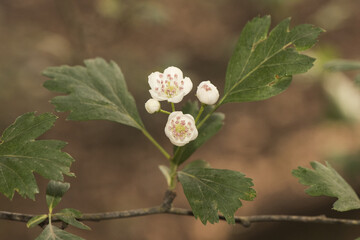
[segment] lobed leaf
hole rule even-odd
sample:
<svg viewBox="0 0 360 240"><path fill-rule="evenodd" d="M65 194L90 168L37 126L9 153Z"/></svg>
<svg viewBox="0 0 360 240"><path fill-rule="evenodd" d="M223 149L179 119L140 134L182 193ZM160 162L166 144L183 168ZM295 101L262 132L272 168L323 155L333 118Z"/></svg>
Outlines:
<svg viewBox="0 0 360 240"><path fill-rule="evenodd" d="M278 25L268 34L271 20L269 15L261 18L257 17L246 24L239 39L234 52L229 62L226 75L223 103L232 102L239 102L263 100L279 94L288 87L292 79L292 75L308 71L313 65L315 59L298 53L311 47L316 43L318 35L324 30L307 24L297 26L290 30L289 29L290 18L286 19Z"/></svg>
<svg viewBox="0 0 360 240"><path fill-rule="evenodd" d="M78 228L86 230L90 230L90 227L89 227L83 223L76 220L76 218L80 218L82 216L81 212L75 209L69 208L65 208L67 209L62 209L60 212L55 214L59 219L68 224Z"/></svg>
<svg viewBox="0 0 360 240"><path fill-rule="evenodd" d="M51 224L48 224L44 230L42 232L35 240L84 240L84 239L78 236L72 234L60 229L57 227Z"/></svg>
<svg viewBox="0 0 360 240"><path fill-rule="evenodd" d="M310 186L304 191L311 196L326 196L335 197L339 199L333 204L333 209L339 211L346 211L360 208L360 201L356 193L346 181L332 168L330 164L326 162L326 166L318 162L311 162L311 165L314 170L300 167L292 171L292 173L295 177L299 178L299 182L304 185Z"/></svg>
<svg viewBox="0 0 360 240"><path fill-rule="evenodd" d="M99 57L94 59L89 59L84 61L86 67L80 66L69 67L71 66L50 67L42 73L51 79L44 83L44 87L52 91L68 94L64 96L58 96L52 99L51 103L55 105L57 111L63 112L70 111L68 119L73 120L108 120L113 121L137 128L141 130L144 127L137 110L134 98L127 89L126 83L123 75L120 69L115 62L111 61L108 63Z"/></svg>
<svg viewBox="0 0 360 240"><path fill-rule="evenodd" d="M220 113L213 113L210 117L198 130L198 136L195 140L190 142L178 150L176 150L180 147L174 147L174 152L179 151L176 155L173 161L178 165L179 165L185 161L202 145L218 132L222 127L224 123L224 118L225 118L224 114ZM190 114L196 118L199 111L198 107L197 102L188 102L183 108L183 112ZM202 116L206 116L207 113L211 111L212 107L208 105L203 112Z"/></svg>
<svg viewBox="0 0 360 240"><path fill-rule="evenodd" d="M12 200L15 190L23 197L28 197L35 200L35 193L39 192L33 172L37 172L44 177L52 180L63 181L63 174L73 176L69 169L74 159L69 155L61 150L66 144L65 142L53 140L34 140L52 127L57 117L49 113L45 113L37 116L33 113L27 113L15 119L17 120L5 130L0 140L0 192Z"/></svg>
<svg viewBox="0 0 360 240"><path fill-rule="evenodd" d="M251 179L245 177L245 175L239 172L229 170L208 168L203 164L199 165L194 163L193 167L186 167L181 171L178 172L178 178L182 185L186 196L193 211L195 217L200 219L203 224L206 224L208 220L211 224L219 221L218 211L220 211L224 216L229 224L235 223L234 217L235 211L243 205L240 199L250 201L254 199L256 195L255 189L251 188L253 184Z"/></svg>

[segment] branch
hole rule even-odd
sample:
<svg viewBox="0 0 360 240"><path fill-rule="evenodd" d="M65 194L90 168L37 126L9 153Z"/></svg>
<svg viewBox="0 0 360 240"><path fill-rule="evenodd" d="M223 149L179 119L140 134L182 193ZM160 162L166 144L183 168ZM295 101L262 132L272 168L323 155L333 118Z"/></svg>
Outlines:
<svg viewBox="0 0 360 240"><path fill-rule="evenodd" d="M347 219L329 218L323 215L317 216L307 216L285 215L256 215L254 216L235 216L235 222L245 227L249 227L252 223L263 222L289 222L312 223L333 224L356 225L360 225L360 220ZM126 218L159 214L169 214L189 216L193 216L193 212L190 209L176 208L173 207L169 209L162 205L155 207L121 211L110 212L100 213L91 213L83 214L81 218L78 218L79 221L97 221ZM31 214L13 213L12 212L0 211L0 219L23 222L26 222L36 215ZM60 222L61 220L54 217L52 221L56 222ZM225 220L224 216L219 215L219 220Z"/></svg>
<svg viewBox="0 0 360 240"><path fill-rule="evenodd" d="M188 209L178 208L172 207L172 203L177 194L171 190L167 190L163 199L163 203L159 206L130 210L96 213L87 213L76 219L82 221L97 221L126 218L159 214L168 214L190 216L194 216L193 212ZM254 216L235 216L235 222L245 227L250 227L252 223L261 222L289 222L312 223L332 224L355 225L360 225L360 220L348 219L329 218L324 215L316 216L307 216L285 215L256 215ZM0 211L0 219L23 222L27 222L36 215L30 214L14 213L12 212ZM52 222L63 222L55 216L52 218ZM225 217L219 214L219 219L226 221Z"/></svg>

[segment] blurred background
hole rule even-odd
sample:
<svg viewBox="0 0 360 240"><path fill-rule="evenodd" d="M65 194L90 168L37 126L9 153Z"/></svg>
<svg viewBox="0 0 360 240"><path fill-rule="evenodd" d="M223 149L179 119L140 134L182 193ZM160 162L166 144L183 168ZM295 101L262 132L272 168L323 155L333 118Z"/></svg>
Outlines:
<svg viewBox="0 0 360 240"><path fill-rule="evenodd" d="M303 192L304 188L291 174L291 170L301 166L309 167L311 161L329 161L355 189L360 190L360 144L360 95L352 80L357 72L339 73L323 72L322 65L333 58L360 59L359 0L251 0L246 1L232 0L175 0L171 1L161 0L134 1L128 0L0 0L0 130L2 131L24 112L54 112L53 107L48 101L56 95L41 87L46 78L40 74L46 67L62 65L81 65L84 59L98 56L118 63L126 78L128 86L135 98L144 123L153 136L170 151L172 147L163 132L166 116L146 114L144 102L149 98L147 76L153 71L161 71L168 66L179 66L195 85L205 80L212 80L222 92L227 64L243 26L255 16L271 14L273 27L286 17L292 16L292 25L310 23L324 28L328 31L321 35L320 41L308 54L318 59L309 73L296 76L288 91L265 101L226 105L218 109L226 114L225 125L221 131L194 154L191 160L204 159L214 167L240 171L253 178L258 197L252 202L244 202L237 215L274 214L325 215L342 218L358 218L358 212L340 213L330 210L335 199L324 197L310 197ZM72 207L86 213L131 209L159 205L167 186L164 178L158 169L158 164L166 164L166 160L136 129L105 121L74 122L65 120L68 114L56 113L59 117L54 128L40 138L62 140L70 143L64 150L77 159L71 167L77 178L65 178L72 186L57 208ZM249 228L223 223L203 225L192 217L169 215L156 215L144 217L88 223L92 231L77 230L71 227L66 229L89 240L104 239L244 239L353 239L359 236L358 228L349 226L284 223L256 223ZM40 191L35 200L23 199L16 194L12 202L0 194L0 210L37 214L47 212L44 192L48 181L37 175ZM0 239L34 239L42 231L39 227L27 229L25 224L0 220ZM190 208L179 185L174 206ZM194 93L186 99L195 99Z"/></svg>

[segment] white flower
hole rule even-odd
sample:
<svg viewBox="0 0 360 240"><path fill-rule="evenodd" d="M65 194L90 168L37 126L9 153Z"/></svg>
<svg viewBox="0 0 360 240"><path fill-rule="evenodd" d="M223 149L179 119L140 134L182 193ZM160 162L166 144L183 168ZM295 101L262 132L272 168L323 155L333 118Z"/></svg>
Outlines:
<svg viewBox="0 0 360 240"><path fill-rule="evenodd" d="M193 140L197 138L198 134L194 119L190 114L184 114L180 111L173 111L169 116L167 123L165 127L165 132L166 136L170 139L171 143L177 146L183 146Z"/></svg>
<svg viewBox="0 0 360 240"><path fill-rule="evenodd" d="M168 100L168 102L177 103L181 101L185 95L189 93L192 89L193 85L191 81L188 77L183 78L183 73L179 68L175 67L169 67L163 71L165 73L155 72L151 73L148 77L148 82L151 88L149 91L153 99L160 101Z"/></svg>
<svg viewBox="0 0 360 240"><path fill-rule="evenodd" d="M203 81L198 85L196 95L200 102L204 104L211 105L215 104L218 101L219 97L219 92L215 86L209 81Z"/></svg>
<svg viewBox="0 0 360 240"><path fill-rule="evenodd" d="M158 101L154 99L149 99L145 104L145 109L146 109L148 113L152 114L159 111L161 106L160 105L159 101Z"/></svg>

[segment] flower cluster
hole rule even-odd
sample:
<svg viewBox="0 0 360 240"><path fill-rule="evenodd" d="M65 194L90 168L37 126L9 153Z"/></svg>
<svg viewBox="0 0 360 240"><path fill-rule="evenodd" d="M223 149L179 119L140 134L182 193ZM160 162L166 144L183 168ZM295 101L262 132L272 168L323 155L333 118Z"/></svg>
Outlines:
<svg viewBox="0 0 360 240"><path fill-rule="evenodd" d="M195 140L198 136L198 132L194 118L189 114L184 114L183 112L174 110L174 103L178 103L192 90L193 86L191 79L183 76L183 72L178 68L173 66L165 69L163 73L157 72L151 73L148 77L148 82L151 88L149 91L152 98L145 103L145 107L148 113L152 114L156 112L164 112L170 114L165 128L165 134L170 139L171 143L177 146L183 146L191 141ZM205 105L212 105L216 103L219 97L219 93L216 87L209 81L203 81L198 85L196 95L200 102ZM162 110L159 101L166 101L170 102L173 106L173 112L171 113Z"/></svg>

